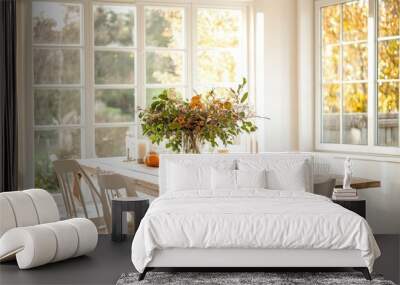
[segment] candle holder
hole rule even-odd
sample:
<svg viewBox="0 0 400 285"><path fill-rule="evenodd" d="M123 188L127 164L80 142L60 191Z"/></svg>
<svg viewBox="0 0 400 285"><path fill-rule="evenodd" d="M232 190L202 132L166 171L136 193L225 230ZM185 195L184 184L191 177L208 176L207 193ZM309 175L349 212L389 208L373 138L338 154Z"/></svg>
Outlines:
<svg viewBox="0 0 400 285"><path fill-rule="evenodd" d="M141 141L138 141L137 154L137 163L142 164L144 164L144 160L147 153L147 142L143 140L139 140Z"/></svg>
<svg viewBox="0 0 400 285"><path fill-rule="evenodd" d="M125 140L126 154L126 159L122 160L125 162L131 162L137 160L135 159L136 147L136 137L134 131L135 130L130 129L126 134Z"/></svg>

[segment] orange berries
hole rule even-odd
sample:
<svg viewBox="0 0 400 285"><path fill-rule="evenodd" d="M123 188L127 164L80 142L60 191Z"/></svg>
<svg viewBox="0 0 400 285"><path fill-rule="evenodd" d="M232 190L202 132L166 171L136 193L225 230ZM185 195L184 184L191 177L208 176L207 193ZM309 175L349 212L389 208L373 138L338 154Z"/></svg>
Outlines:
<svg viewBox="0 0 400 285"><path fill-rule="evenodd" d="M196 95L191 98L190 104L189 104L191 109L203 109L204 107L203 103L201 101L201 95Z"/></svg>

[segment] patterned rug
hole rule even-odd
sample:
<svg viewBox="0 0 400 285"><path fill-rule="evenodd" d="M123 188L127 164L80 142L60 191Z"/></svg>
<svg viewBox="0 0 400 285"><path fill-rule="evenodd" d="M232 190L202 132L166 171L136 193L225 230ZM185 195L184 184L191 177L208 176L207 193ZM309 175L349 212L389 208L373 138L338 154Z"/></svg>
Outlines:
<svg viewBox="0 0 400 285"><path fill-rule="evenodd" d="M228 285L264 284L269 285L299 285L297 284L352 285L364 284L373 285L396 285L392 281L384 280L382 276L378 275L372 275L373 281L366 280L360 272L320 272L316 273L308 272L148 272L144 280L138 282L138 273L134 273L122 274L115 285L132 285L141 284L139 285L154 284L160 285L169 284L174 285L197 284Z"/></svg>

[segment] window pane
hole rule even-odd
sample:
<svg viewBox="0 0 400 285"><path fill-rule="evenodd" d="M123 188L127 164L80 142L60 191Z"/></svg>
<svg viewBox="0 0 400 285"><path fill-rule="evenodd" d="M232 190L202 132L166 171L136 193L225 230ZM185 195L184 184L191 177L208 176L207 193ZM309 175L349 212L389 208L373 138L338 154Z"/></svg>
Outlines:
<svg viewBox="0 0 400 285"><path fill-rule="evenodd" d="M390 83L379 83L378 88L378 144L384 146L399 146L399 97L400 83L396 82Z"/></svg>
<svg viewBox="0 0 400 285"><path fill-rule="evenodd" d="M59 159L75 159L80 158L81 154L80 146L81 136L81 129L69 129L39 130L35 131L34 153L35 155L34 159L35 163L35 187L43 188L51 192L53 191L57 191L58 185L53 169L52 161Z"/></svg>
<svg viewBox="0 0 400 285"><path fill-rule="evenodd" d="M325 84L323 87L322 93L323 99L324 97L323 104L323 112L326 113L339 113L340 111L340 84Z"/></svg>
<svg viewBox="0 0 400 285"><path fill-rule="evenodd" d="M96 90L95 95L95 119L96 123L102 123L125 122L133 122L135 113L135 104L134 89L124 89L122 90Z"/></svg>
<svg viewBox="0 0 400 285"><path fill-rule="evenodd" d="M183 75L183 58L184 52L157 51L155 52L146 52L146 83L153 84L168 84L183 83L184 80Z"/></svg>
<svg viewBox="0 0 400 285"><path fill-rule="evenodd" d="M230 88L232 88L236 89L238 87L235 85L228 87L206 86L198 87L194 89L195 93L191 94L192 96L196 94L206 94L212 90L213 90L214 94L214 95L216 98L220 98L222 99L231 97L232 95Z"/></svg>
<svg viewBox="0 0 400 285"><path fill-rule="evenodd" d="M154 97L156 97L161 94L164 90L168 90L169 97L170 96L174 96L182 98L184 97L184 89L182 88L147 88L146 91L146 106L150 106Z"/></svg>
<svg viewBox="0 0 400 285"><path fill-rule="evenodd" d="M35 125L57 125L80 124L80 113L81 105L80 103L81 93L79 89L34 89L34 109Z"/></svg>
<svg viewBox="0 0 400 285"><path fill-rule="evenodd" d="M343 45L343 80L364 80L368 79L368 50L366 42L365 44L355 44Z"/></svg>
<svg viewBox="0 0 400 285"><path fill-rule="evenodd" d="M323 74L322 75L323 79L321 79L325 82L332 81L336 81L340 80L339 68L340 64L340 47L338 46L325 46L322 61L322 70Z"/></svg>
<svg viewBox="0 0 400 285"><path fill-rule="evenodd" d="M38 2L34 1L32 4L32 21L33 43L40 44L80 44L80 26L81 12L80 5L58 3L46 2Z"/></svg>
<svg viewBox="0 0 400 285"><path fill-rule="evenodd" d="M211 47L228 48L239 47L240 39L241 15L241 11L237 10L220 9L201 8L197 10L197 43L199 47Z"/></svg>
<svg viewBox="0 0 400 285"><path fill-rule="evenodd" d="M239 81L238 68L238 61L237 55L232 52L224 51L219 52L215 51L202 51L197 53L197 70L196 74L198 83L218 83L222 82L231 83Z"/></svg>
<svg viewBox="0 0 400 285"><path fill-rule="evenodd" d="M343 114L343 144L364 145L368 144L367 122L368 122L367 114Z"/></svg>
<svg viewBox="0 0 400 285"><path fill-rule="evenodd" d="M107 6L102 5L98 6L94 6L94 40L96 46L121 46L123 47L135 45L135 8L130 6L117 6L113 5Z"/></svg>
<svg viewBox="0 0 400 285"><path fill-rule="evenodd" d="M343 87L343 107L344 111L343 118L343 143L348 144L362 144L364 145L368 143L367 127L368 127L367 119L368 105L368 84L345 84Z"/></svg>
<svg viewBox="0 0 400 285"><path fill-rule="evenodd" d="M183 48L184 44L184 34L183 27L184 15L184 11L182 8L150 7L145 7L145 24L146 32L145 36L146 40L146 46L159 47Z"/></svg>
<svg viewBox="0 0 400 285"><path fill-rule="evenodd" d="M35 48L33 51L34 79L34 84L80 84L80 49L49 49Z"/></svg>
<svg viewBox="0 0 400 285"><path fill-rule="evenodd" d="M335 5L333 6L325 7L321 9L322 36L322 41L324 45L328 44L332 44L339 43L340 39L340 5Z"/></svg>
<svg viewBox="0 0 400 285"><path fill-rule="evenodd" d="M324 84L322 91L323 100L322 131L322 143L340 143L340 84Z"/></svg>
<svg viewBox="0 0 400 285"><path fill-rule="evenodd" d="M344 91L343 89L344 95L344 112L349 113L367 113L368 103L368 85L366 84L344 84Z"/></svg>
<svg viewBox="0 0 400 285"><path fill-rule="evenodd" d="M331 113L327 114L323 114L322 117L322 143L333 143L337 144L340 143L340 113Z"/></svg>
<svg viewBox="0 0 400 285"><path fill-rule="evenodd" d="M135 56L134 52L108 51L95 51L95 84L135 84Z"/></svg>
<svg viewBox="0 0 400 285"><path fill-rule="evenodd" d="M378 22L379 22L378 27L378 31L379 37L393 36L400 35L400 0L378 0L379 5L378 10L379 17Z"/></svg>
<svg viewBox="0 0 400 285"><path fill-rule="evenodd" d="M343 5L343 40L346 41L363 40L367 40L368 36L368 1L353 1Z"/></svg>
<svg viewBox="0 0 400 285"><path fill-rule="evenodd" d="M400 40L391 40L378 43L378 67L379 79L399 79L399 65L400 57L399 53L400 45Z"/></svg>
<svg viewBox="0 0 400 285"><path fill-rule="evenodd" d="M379 91L378 107L378 112L381 113L395 113L399 111L399 83L395 82L390 82L392 83L380 83L378 87Z"/></svg>
<svg viewBox="0 0 400 285"><path fill-rule="evenodd" d="M128 127L110 127L106 128L95 128L95 149L97 157L104 157L121 156L125 156L125 140L126 134L128 130Z"/></svg>

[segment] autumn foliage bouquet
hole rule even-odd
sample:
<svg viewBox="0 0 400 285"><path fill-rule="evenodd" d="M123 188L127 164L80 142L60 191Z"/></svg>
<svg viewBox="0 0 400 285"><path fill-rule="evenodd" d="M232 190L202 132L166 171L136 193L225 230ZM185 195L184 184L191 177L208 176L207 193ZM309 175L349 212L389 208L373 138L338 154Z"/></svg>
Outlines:
<svg viewBox="0 0 400 285"><path fill-rule="evenodd" d="M210 143L212 147L216 147L220 142L225 146L233 143L235 138L242 132L250 133L256 131L256 126L251 120L255 115L247 104L248 94L245 90L246 80L244 79L238 86L236 90L232 88L226 90L228 95L222 97L217 95L214 89L202 94L197 94L190 99L192 100L183 99L172 90L164 90L161 94L154 98L150 106L139 113L143 132L144 135L148 136L152 143L160 144L164 139L166 142L166 147L171 149L175 152L196 153L200 153L200 147L206 142Z"/></svg>

